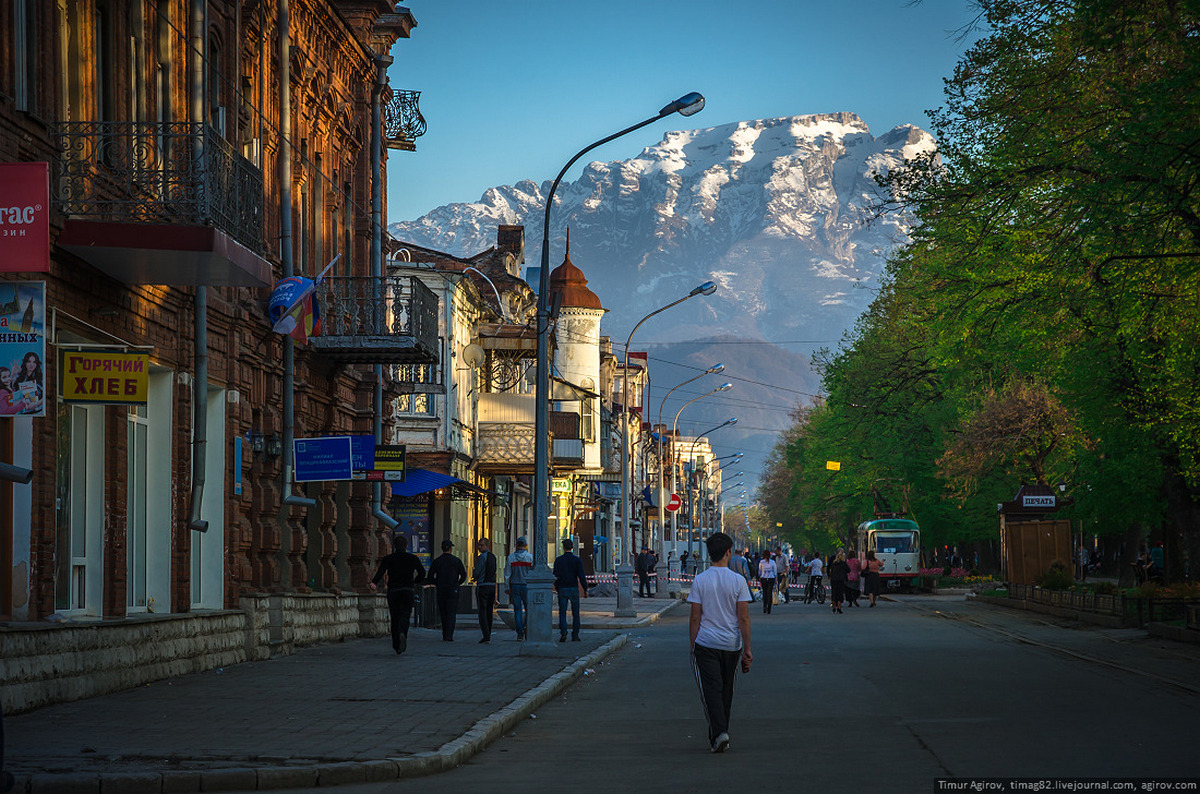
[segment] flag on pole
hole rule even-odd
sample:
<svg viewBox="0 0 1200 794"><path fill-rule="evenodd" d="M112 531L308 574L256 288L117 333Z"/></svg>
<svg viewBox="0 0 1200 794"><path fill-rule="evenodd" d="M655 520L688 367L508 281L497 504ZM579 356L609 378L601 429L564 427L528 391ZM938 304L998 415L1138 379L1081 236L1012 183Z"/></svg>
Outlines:
<svg viewBox="0 0 1200 794"><path fill-rule="evenodd" d="M268 307L268 312L273 332L290 336L298 344L306 344L310 336L321 335L320 307L315 295L315 288L340 258L340 253L332 260L314 281L303 277L288 277L277 282L272 291Z"/></svg>
<svg viewBox="0 0 1200 794"><path fill-rule="evenodd" d="M642 500L650 507L656 507L653 497L650 487L646 486L641 495Z"/></svg>

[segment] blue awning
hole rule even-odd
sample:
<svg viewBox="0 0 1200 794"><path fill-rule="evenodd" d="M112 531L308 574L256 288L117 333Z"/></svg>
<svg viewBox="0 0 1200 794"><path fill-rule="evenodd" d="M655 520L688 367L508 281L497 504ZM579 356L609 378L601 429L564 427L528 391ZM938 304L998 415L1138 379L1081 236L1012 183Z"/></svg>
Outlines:
<svg viewBox="0 0 1200 794"><path fill-rule="evenodd" d="M412 497L444 488L451 487L461 493L468 492L477 496L494 497L494 493L453 476L418 468L406 470L404 482L391 482L392 495L404 497Z"/></svg>
<svg viewBox="0 0 1200 794"><path fill-rule="evenodd" d="M394 495L409 497L444 488L452 484L462 482L459 478L423 469L410 469L406 471L404 481L391 483L392 491Z"/></svg>

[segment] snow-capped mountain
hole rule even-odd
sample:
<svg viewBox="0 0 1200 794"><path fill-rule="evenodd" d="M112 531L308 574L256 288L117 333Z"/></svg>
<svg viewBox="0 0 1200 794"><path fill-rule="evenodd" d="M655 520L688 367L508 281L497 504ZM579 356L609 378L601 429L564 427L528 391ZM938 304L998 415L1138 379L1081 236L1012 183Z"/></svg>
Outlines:
<svg viewBox="0 0 1200 794"><path fill-rule="evenodd" d="M774 341L814 340L814 344L789 349L806 350L835 342L870 302L875 281L888 251L907 240L908 219L893 214L874 220L873 208L882 197L873 177L934 146L931 135L912 125L899 126L876 139L857 115L845 112L740 122L700 130L667 132L662 141L629 160L588 164L579 179L559 186L551 222L551 267L563 261L567 227L571 232L571 257L609 312L604 329L620 340L641 317L710 279L720 286L711 297L694 299L653 320L638 333L647 340L685 340L731 334ZM551 182L524 181L487 190L477 203L445 205L416 220L391 225L395 238L465 256L484 250L494 243L497 223L525 225L528 265L539 264L545 194Z"/></svg>

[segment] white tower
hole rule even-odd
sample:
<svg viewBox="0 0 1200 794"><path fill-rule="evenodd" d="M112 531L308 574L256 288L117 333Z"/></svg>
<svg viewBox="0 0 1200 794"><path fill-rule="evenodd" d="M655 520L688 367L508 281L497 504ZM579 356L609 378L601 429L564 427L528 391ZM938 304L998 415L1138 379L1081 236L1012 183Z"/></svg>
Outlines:
<svg viewBox="0 0 1200 794"><path fill-rule="evenodd" d="M601 318L607 310L603 308L598 297L588 287L583 272L569 260L569 229L566 255L562 264L553 270L549 277L551 305L557 300L559 307L556 335L557 347L554 354L552 373L565 380L594 394L598 394L600 386L600 334ZM601 471L600 442L600 407L598 397L588 396L579 402L584 453L584 469L590 472Z"/></svg>

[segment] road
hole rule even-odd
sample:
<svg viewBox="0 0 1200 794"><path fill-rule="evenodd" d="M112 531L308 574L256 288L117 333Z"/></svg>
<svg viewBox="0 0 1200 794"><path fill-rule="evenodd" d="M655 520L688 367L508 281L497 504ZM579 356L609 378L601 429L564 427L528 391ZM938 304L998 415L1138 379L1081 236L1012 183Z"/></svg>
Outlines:
<svg viewBox="0 0 1200 794"><path fill-rule="evenodd" d="M828 606L789 604L766 616L752 604L754 669L739 680L727 754L709 753L697 692L686 658L686 607L678 607L656 626L634 633L631 643L516 730L458 769L428 778L338 788L346 794L393 794L419 788L424 792L628 791L684 793L733 787L745 791L932 792L938 777L1200 778L1194 731L1200 699L1200 647L1146 638L1145 632L1076 626L1035 615L931 596L899 596L878 606L832 614Z"/></svg>

